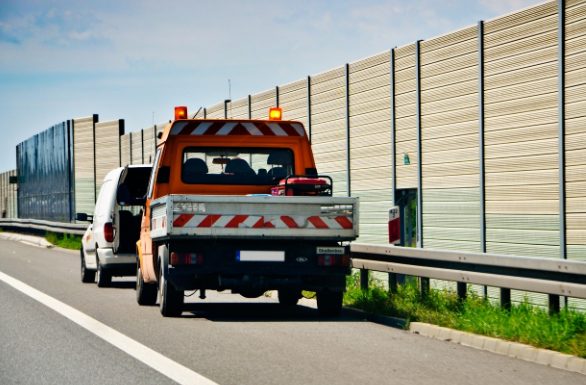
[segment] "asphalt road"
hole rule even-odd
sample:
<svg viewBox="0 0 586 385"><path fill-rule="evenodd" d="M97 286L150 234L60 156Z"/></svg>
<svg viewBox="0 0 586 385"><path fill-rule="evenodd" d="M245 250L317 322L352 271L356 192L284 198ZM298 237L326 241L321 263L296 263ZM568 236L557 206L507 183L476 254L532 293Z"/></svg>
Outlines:
<svg viewBox="0 0 586 385"><path fill-rule="evenodd" d="M182 318L162 318L157 307L140 307L135 303L134 278L115 279L113 287L100 289L94 284L81 284L79 277L79 253L46 248L0 239L0 271L72 307L147 347L219 384L444 384L586 384L586 376L417 335L354 318L318 319L316 309L300 306L285 310L272 298L245 299L237 295L209 292L206 300L189 296ZM0 384L165 384L174 382L166 376L6 283L0 281Z"/></svg>

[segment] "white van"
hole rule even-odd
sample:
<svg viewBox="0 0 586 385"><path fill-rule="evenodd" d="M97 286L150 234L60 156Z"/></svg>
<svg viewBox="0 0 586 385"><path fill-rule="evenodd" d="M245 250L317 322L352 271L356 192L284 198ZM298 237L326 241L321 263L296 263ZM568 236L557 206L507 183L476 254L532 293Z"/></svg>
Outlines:
<svg viewBox="0 0 586 385"><path fill-rule="evenodd" d="M136 276L137 257L136 250L136 242L140 239L141 219L152 165L132 165L111 170L104 179L100 189L93 216L85 213L76 213L76 220L91 222L82 239L81 260L81 280L85 283L90 283L96 281L99 287L104 287L110 284L113 276Z"/></svg>

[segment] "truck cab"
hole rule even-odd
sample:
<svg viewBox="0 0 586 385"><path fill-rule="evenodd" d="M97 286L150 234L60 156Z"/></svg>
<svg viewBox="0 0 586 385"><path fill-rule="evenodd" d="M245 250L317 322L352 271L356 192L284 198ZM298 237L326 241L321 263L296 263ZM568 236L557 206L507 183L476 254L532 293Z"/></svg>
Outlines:
<svg viewBox="0 0 586 385"><path fill-rule="evenodd" d="M279 300L283 305L295 305L301 296L301 290L316 291L319 313L325 316L335 316L340 313L346 277L350 272L348 247L341 244L358 237L358 198L332 197L332 179L317 173L310 145L302 123L278 120L238 120L180 119L187 111L176 111L176 119L165 128L161 135L151 174L141 226L137 275L137 302L142 305L155 304L158 299L163 316L179 316L182 311L184 290L199 290L201 298L205 298L205 290L229 291L250 298L260 297L266 290L278 290Z"/></svg>

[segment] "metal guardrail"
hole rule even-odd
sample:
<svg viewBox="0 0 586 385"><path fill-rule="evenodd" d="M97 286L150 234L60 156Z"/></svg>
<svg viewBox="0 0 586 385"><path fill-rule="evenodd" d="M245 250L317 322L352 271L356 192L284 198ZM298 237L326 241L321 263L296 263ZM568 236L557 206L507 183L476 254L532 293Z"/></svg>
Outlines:
<svg viewBox="0 0 586 385"><path fill-rule="evenodd" d="M465 296L467 283L498 287L505 298L500 298L503 305L510 304L510 289L549 294L551 310L559 310L559 296L586 299L586 262L557 259L513 256L467 252L420 249L404 247L351 243L352 268L390 273L390 281L393 281L392 274L401 274L418 277L431 278L458 282L458 295Z"/></svg>
<svg viewBox="0 0 586 385"><path fill-rule="evenodd" d="M48 231L79 235L83 235L88 227L88 224L80 224L61 222L56 222L43 220L31 219L5 218L0 219L0 229L29 232L37 232Z"/></svg>
<svg viewBox="0 0 586 385"><path fill-rule="evenodd" d="M505 306L510 303L510 289L549 294L551 310L559 310L559 296L586 299L586 262L568 260L514 256L480 253L409 248L405 247L351 243L352 267L367 273L369 270L389 273L390 282L396 283L396 276L400 274L418 277L429 280L431 278L458 282L458 295L466 296L466 284L477 284L501 288L501 303ZM0 219L0 228L17 231L31 232L49 231L81 235L85 232L88 224L79 224L30 219Z"/></svg>

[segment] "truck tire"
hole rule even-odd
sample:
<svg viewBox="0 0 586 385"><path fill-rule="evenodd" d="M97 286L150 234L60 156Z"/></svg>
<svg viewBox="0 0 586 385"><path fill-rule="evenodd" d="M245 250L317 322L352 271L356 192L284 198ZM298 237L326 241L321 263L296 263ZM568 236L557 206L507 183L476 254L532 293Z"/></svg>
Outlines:
<svg viewBox="0 0 586 385"><path fill-rule="evenodd" d="M343 292L322 292L317 294L317 298L318 312L321 317L339 317L342 308L343 298Z"/></svg>
<svg viewBox="0 0 586 385"><path fill-rule="evenodd" d="M301 293L299 290L281 289L283 290L278 290L278 299L280 304L284 306L293 306L297 305L298 302L301 297Z"/></svg>
<svg viewBox="0 0 586 385"><path fill-rule="evenodd" d="M96 271L87 269L85 262L85 258L83 250L84 249L80 249L81 269L81 281L84 283L93 283L95 280Z"/></svg>
<svg viewBox="0 0 586 385"><path fill-rule="evenodd" d="M101 264L100 263L98 256L96 256L97 269L96 278L96 282L98 287L105 287L110 286L112 278L112 277L111 273L106 270L103 269Z"/></svg>
<svg viewBox="0 0 586 385"><path fill-rule="evenodd" d="M181 315L183 310L184 296L183 291L178 290L170 283L165 278L163 272L163 266L161 266L159 278L159 302L161 314L165 317L177 317Z"/></svg>
<svg viewBox="0 0 586 385"><path fill-rule="evenodd" d="M145 283L140 265L140 262L137 261L136 291L136 299L138 304L144 306L151 306L156 304L158 292L157 291L157 285Z"/></svg>

